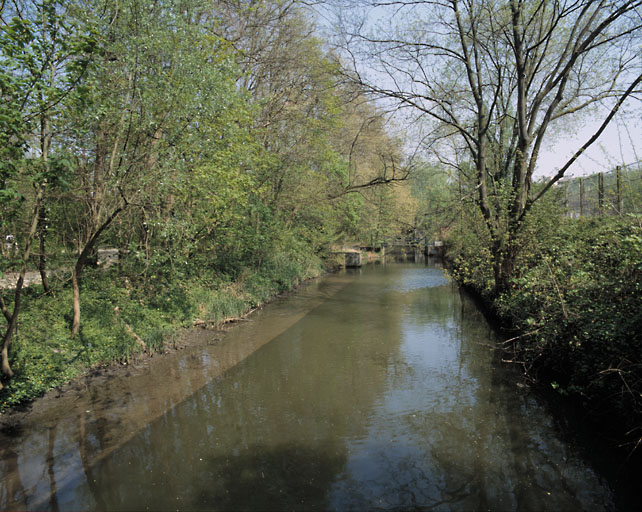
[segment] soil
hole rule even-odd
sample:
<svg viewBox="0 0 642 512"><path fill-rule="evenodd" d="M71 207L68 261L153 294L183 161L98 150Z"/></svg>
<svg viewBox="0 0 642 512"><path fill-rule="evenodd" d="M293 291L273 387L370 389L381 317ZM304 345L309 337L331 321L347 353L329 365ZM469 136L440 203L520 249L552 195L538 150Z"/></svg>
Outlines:
<svg viewBox="0 0 642 512"><path fill-rule="evenodd" d="M143 372L156 374L166 371L170 358L177 359L184 352L194 351L219 343L226 332L238 323L246 321L250 315L261 309L267 304L279 298L284 298L297 292L298 286L269 299L261 305L248 311L239 317L228 317L218 324L207 323L199 319L194 320L194 327L183 330L171 340L166 341L162 352L140 352L127 362L114 362L90 368L86 373L77 377L68 383L50 390L43 395L31 401L20 404L0 414L0 433L6 434L19 428L26 421L28 416L40 417L59 407L64 397L64 402L74 403L82 398L89 389L103 388L106 382L128 379ZM41 275L37 274L39 280Z"/></svg>

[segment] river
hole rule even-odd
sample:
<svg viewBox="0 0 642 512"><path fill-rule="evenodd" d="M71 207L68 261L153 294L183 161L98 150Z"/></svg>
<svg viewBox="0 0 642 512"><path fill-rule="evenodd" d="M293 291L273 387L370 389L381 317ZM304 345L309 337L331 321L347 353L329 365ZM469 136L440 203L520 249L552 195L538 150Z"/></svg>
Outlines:
<svg viewBox="0 0 642 512"><path fill-rule="evenodd" d="M435 265L394 263L373 265L325 277L303 285L295 294L275 301L237 325L222 332L201 331L202 342L179 353L132 367L128 378L94 378L85 387L36 407L2 430L0 508L67 510L297 510L376 510L380 509L471 510L601 510L615 507L608 486L560 436L548 411L520 384L514 369L500 363L492 346L495 334L473 302L458 291Z"/></svg>

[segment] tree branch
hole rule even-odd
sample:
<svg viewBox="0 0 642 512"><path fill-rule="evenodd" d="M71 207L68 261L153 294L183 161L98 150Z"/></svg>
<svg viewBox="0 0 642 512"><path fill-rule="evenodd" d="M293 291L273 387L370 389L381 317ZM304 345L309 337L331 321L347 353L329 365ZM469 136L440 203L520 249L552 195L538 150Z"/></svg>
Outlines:
<svg viewBox="0 0 642 512"><path fill-rule="evenodd" d="M631 84L624 94L621 96L602 123L599 128L567 162L556 174L553 178L546 183L546 184L534 198L528 200L526 207L518 219L521 221L526 213L534 203L540 199L549 189L563 177L565 173L578 158L597 140L605 129L609 124L627 98L634 92L636 88L642 81L642 74L640 74Z"/></svg>

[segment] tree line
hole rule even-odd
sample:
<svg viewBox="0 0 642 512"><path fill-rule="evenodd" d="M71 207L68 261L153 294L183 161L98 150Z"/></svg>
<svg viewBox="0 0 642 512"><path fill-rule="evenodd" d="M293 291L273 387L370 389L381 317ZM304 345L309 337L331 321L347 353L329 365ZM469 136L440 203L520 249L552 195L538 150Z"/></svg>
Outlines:
<svg viewBox="0 0 642 512"><path fill-rule="evenodd" d="M13 286L0 292L0 304L5 322L2 332L2 374L5 382L13 376L9 348L16 331L24 297L24 281L27 270L40 271L44 293L56 295L57 287L72 290L67 321L71 338L81 335L83 275L95 265L98 247L119 248L121 275L151 279L171 272L187 277L210 270L235 279L249 268L260 269L278 253L294 259L307 259L342 241L377 238L395 228L394 217L401 203L398 193L386 186L403 180L409 172L398 142L389 132L385 115L367 98L362 87L343 81L340 66L318 38L304 5L294 0L164 0L150 3L139 0L4 0L0 1L0 231L3 243L1 270L18 275ZM51 283L51 270L65 269L68 281Z"/></svg>

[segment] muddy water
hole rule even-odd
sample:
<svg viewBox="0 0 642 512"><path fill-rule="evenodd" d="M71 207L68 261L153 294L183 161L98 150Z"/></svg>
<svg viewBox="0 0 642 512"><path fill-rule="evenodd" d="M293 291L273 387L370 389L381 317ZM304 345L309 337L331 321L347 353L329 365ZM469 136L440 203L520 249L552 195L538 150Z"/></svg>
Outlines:
<svg viewBox="0 0 642 512"><path fill-rule="evenodd" d="M553 510L613 508L610 493L598 476L560 439L546 411L516 384L512 371L494 363L493 333L478 310L445 279L438 268L413 264L386 264L328 277L305 286L297 294L274 303L225 333L206 332L205 344L130 370L130 377L93 380L86 390L46 402L2 429L0 508L69 510L90 509L120 510L369 509L434 509Z"/></svg>

